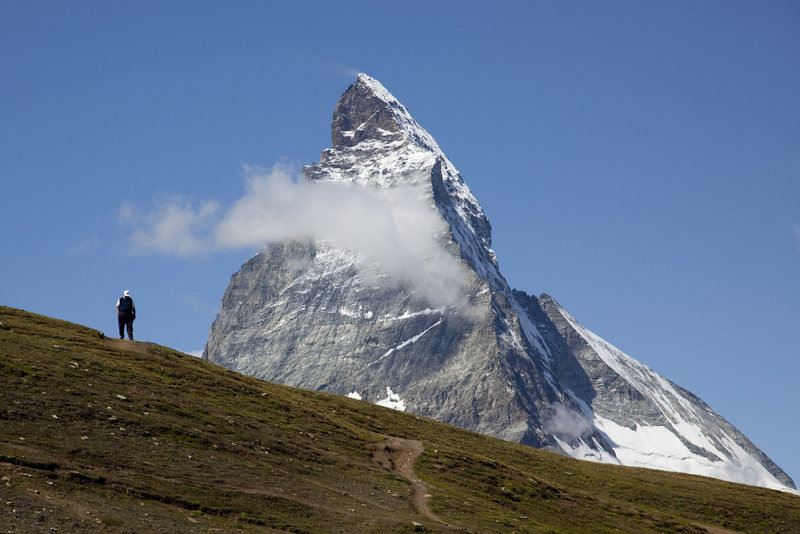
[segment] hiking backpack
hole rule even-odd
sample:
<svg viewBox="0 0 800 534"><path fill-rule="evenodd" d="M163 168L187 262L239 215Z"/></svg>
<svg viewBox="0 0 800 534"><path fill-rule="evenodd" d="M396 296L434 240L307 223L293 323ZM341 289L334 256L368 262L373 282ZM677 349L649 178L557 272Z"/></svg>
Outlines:
<svg viewBox="0 0 800 534"><path fill-rule="evenodd" d="M130 314L132 310L132 298L123 296L120 300L119 309L119 313L126 313Z"/></svg>

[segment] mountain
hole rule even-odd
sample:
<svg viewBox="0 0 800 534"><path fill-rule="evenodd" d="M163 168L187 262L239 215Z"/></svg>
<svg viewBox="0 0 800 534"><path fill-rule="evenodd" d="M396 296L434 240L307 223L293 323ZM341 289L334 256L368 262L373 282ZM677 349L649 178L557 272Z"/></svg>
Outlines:
<svg viewBox="0 0 800 534"><path fill-rule="evenodd" d="M697 533L796 533L800 524L800 497L781 492L688 475L585 462L459 429L436 421L336 395L287 387L244 376L157 344L110 339L94 329L0 306L0 523L3 531L21 534L62 532L145 533L395 533L562 532Z"/></svg>
<svg viewBox="0 0 800 534"><path fill-rule="evenodd" d="M495 437L590 460L692 473L771 488L794 489L793 481L741 433L694 395L675 385L586 329L549 295L533 296L511 289L501 273L491 245L491 225L463 179L430 134L417 123L402 104L376 80L362 73L339 99L332 120L332 148L323 151L319 162L303 168L305 184L320 188L336 186L355 195L369 194L381 212L342 207L341 218L354 219L359 230L373 237L356 242L335 233L268 244L233 275L211 330L203 358L234 370L288 385L352 396L401 409Z"/></svg>

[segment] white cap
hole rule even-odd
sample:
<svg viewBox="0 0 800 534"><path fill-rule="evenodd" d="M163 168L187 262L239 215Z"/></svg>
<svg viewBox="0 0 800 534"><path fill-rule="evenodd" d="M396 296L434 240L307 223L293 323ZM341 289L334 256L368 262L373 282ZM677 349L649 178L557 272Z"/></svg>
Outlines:
<svg viewBox="0 0 800 534"><path fill-rule="evenodd" d="M125 296L130 296L130 292L129 290L125 290L123 294Z"/></svg>

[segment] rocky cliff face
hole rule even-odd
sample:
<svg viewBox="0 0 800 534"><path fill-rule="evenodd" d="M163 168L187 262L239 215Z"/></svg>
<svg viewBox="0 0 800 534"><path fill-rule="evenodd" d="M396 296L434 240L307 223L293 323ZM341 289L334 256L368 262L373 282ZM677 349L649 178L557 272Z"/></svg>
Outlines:
<svg viewBox="0 0 800 534"><path fill-rule="evenodd" d="M777 488L794 487L792 480L731 425L698 399L589 332L547 295L536 298L511 289L500 272L491 244L491 227L476 199L436 142L379 82L362 74L339 99L332 122L332 148L324 150L319 162L303 169L308 183L331 182L384 191L389 196L409 189L437 220L429 229L437 249L420 255L419 273L398 273L364 252L317 239L268 244L233 275L218 316L212 326L204 358L238 371L294 386L357 396L371 402L380 402L486 434L587 459L689 472Z"/></svg>

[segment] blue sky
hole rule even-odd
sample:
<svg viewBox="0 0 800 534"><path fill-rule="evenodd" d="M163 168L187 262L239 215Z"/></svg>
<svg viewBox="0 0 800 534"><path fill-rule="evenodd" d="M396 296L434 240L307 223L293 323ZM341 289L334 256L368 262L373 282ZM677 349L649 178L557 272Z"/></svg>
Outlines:
<svg viewBox="0 0 800 534"><path fill-rule="evenodd" d="M433 136L462 174L489 217L501 269L514 288L551 295L587 327L698 396L734 424L800 483L799 430L800 386L800 5L796 2L678 1L546 2L85 2L0 1L0 207L5 259L0 264L0 303L85 324L112 334L117 327L113 305L123 289L131 289L139 311L137 337L188 351L202 349L230 277L256 250L243 249L188 258L159 254L134 254L123 210L146 212L166 202L231 204L244 194L245 166L299 166L318 160L320 151L330 145L330 120L337 98L361 71L379 79Z"/></svg>

